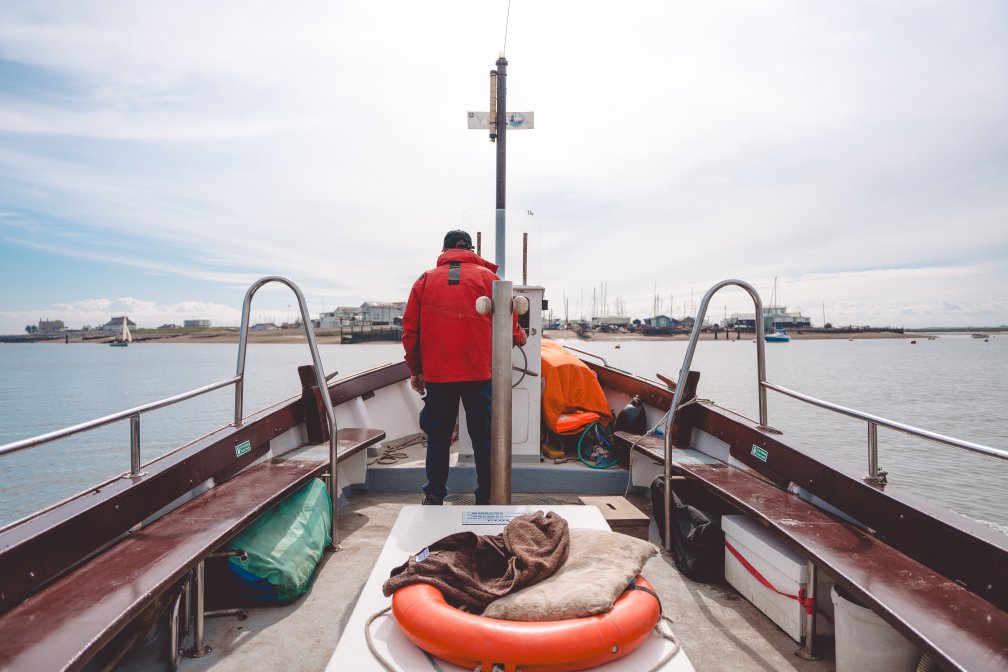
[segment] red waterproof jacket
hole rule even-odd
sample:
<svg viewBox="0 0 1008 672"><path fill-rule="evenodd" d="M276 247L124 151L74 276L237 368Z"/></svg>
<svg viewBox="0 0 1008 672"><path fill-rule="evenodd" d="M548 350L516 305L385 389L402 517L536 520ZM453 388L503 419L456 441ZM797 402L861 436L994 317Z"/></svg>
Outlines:
<svg viewBox="0 0 1008 672"><path fill-rule="evenodd" d="M484 380L491 379L492 315L479 315L474 306L480 296L492 297L492 282L500 279L495 273L497 266L468 250L452 249L442 253L437 260L437 266L421 275L413 285L403 317L403 341L406 363L412 375L423 375L425 381L437 383ZM513 315L513 343L523 345L526 341L525 333L518 324L517 317Z"/></svg>

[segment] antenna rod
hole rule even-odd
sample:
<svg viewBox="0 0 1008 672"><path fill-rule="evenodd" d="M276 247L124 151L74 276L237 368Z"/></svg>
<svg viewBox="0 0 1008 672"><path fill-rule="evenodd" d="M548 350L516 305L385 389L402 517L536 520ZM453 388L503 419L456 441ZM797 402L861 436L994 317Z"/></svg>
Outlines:
<svg viewBox="0 0 1008 672"><path fill-rule="evenodd" d="M502 51L496 63L497 73L496 142L497 146L496 163L496 222L495 245L495 262L498 267L497 273L501 278L505 277L505 248L506 228L505 215L506 201L505 197L506 187L506 129L507 125L506 110L506 72L508 63Z"/></svg>

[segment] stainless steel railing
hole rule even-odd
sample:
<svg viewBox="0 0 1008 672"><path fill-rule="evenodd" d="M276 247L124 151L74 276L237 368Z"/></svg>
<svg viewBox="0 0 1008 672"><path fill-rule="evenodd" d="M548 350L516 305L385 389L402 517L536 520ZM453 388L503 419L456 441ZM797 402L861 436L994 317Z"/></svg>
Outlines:
<svg viewBox="0 0 1008 672"><path fill-rule="evenodd" d="M568 345L564 345L565 349L576 352L596 358L601 361L603 365L607 368L611 368L605 359L600 355L576 348L572 347Z"/></svg>
<svg viewBox="0 0 1008 672"><path fill-rule="evenodd" d="M236 373L238 380L235 387L235 427L241 426L243 422L243 384L252 297L264 285L275 282L285 285L293 291L297 299L302 322L312 357L315 374L329 425L329 460L328 489L331 501L331 518L330 533L333 550L338 548L338 524L337 511L338 505L337 478L338 448L336 419L330 396L327 392L326 378L315 339L311 321L304 296L299 287L289 279L278 276L267 276L257 281L247 290L243 304L238 360Z"/></svg>
<svg viewBox="0 0 1008 672"><path fill-rule="evenodd" d="M874 415L821 400L764 380L760 386L812 405L843 415L868 422L868 473L864 479L870 482L885 483L885 472L879 471L878 466L877 439L877 427L882 426L906 434L1003 460L1008 460L1008 452L973 442L961 440Z"/></svg>
<svg viewBox="0 0 1008 672"><path fill-rule="evenodd" d="M170 397L48 433L0 446L0 456L39 446L60 439L112 424L129 418L131 423L131 472L126 476L135 477L143 475L140 471L140 415L178 403L236 383L240 380L240 375Z"/></svg>
<svg viewBox="0 0 1008 672"><path fill-rule="evenodd" d="M762 303L758 293L752 286L741 280L730 279L719 282L709 289L702 299L693 327L689 343L684 357L670 410L666 417L666 425L664 431L664 475L666 484L671 484L671 468L672 428L676 414L680 407L690 368L709 303L715 293L724 287L733 285L744 289L753 300L756 316L762 316ZM756 322L759 411L760 427L767 428L767 415L766 394L763 384L765 376L764 330L762 320L757 318ZM666 550L671 550L671 488L666 485L664 499L665 508L664 537Z"/></svg>
<svg viewBox="0 0 1008 672"><path fill-rule="evenodd" d="M683 361L670 410L666 417L664 440L664 472L666 485L664 495L665 518L664 525L665 550L671 550L671 523L672 519L671 492L671 456L672 426L681 404L687 378L709 303L713 295L725 286L734 285L746 290L754 301L757 351L759 417L759 430L766 432L777 432L768 425L766 390L770 389L821 408L868 422L868 474L863 478L867 482L882 486L886 483L886 472L878 470L877 427L882 426L911 435L985 455L1008 460L1008 452L974 443L960 440L817 399L766 381L762 301L754 288L743 281L729 279L716 284L703 297L694 324L686 354ZM807 636L803 648L796 653L802 658L815 659L814 636ZM806 617L806 632L814 634L816 614L814 609ZM815 582L815 567L811 560L808 564L810 590Z"/></svg>
<svg viewBox="0 0 1008 672"><path fill-rule="evenodd" d="M671 409L666 419L665 438L665 475L667 483L670 477L671 428L682 401L682 395L710 300L716 292L726 286L734 285L746 290L753 299L757 318L755 322L756 328L759 412L759 430L774 431L768 424L766 390L771 390L827 410L868 422L868 472L863 480L883 486L886 482L886 472L880 470L878 462L877 428L881 426L906 434L1003 460L1008 460L1008 451L954 438L818 399L766 381L763 320L758 317L762 315L762 303L758 294L752 286L740 280L725 280L713 286L704 296L700 305L680 372ZM665 523L666 545L670 539L670 518L667 514ZM670 505L668 487L666 493L666 513Z"/></svg>
<svg viewBox="0 0 1008 672"><path fill-rule="evenodd" d="M338 529L337 516L336 470L337 466L337 429L333 407L329 395L325 393L327 380L320 359L304 295L296 284L290 280L279 276L267 276L255 282L246 293L243 305L236 376L170 397L41 435L13 442L0 446L0 457L122 421L128 418L130 422L131 469L124 477L137 478L145 475L142 471L140 435L140 416L145 413L173 405L230 385L235 385L234 426L239 428L243 423L243 388L250 316L251 301L256 292L263 286L272 282L284 284L293 291L296 297L312 357L315 372L330 428L330 463L328 485L332 508L331 531L332 544L336 546Z"/></svg>

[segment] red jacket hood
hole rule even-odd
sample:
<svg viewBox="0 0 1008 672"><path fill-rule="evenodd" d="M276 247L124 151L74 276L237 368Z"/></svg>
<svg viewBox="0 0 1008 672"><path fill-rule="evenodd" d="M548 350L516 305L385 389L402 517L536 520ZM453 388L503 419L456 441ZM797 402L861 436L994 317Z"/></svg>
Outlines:
<svg viewBox="0 0 1008 672"><path fill-rule="evenodd" d="M438 258L436 265L439 266L446 265L452 262L461 262L478 264L496 273L498 267L497 265L482 258L470 250L458 249L451 249L443 252Z"/></svg>

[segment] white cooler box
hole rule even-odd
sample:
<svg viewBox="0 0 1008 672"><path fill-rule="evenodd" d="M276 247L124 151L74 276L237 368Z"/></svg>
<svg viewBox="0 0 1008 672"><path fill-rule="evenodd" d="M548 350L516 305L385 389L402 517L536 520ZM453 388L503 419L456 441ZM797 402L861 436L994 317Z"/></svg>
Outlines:
<svg viewBox="0 0 1008 672"><path fill-rule="evenodd" d="M807 561L768 531L744 515L722 516L721 525L725 535L725 578L728 583L765 614L794 640L801 643L805 633L805 608L795 599L787 595L797 595L807 584ZM829 595L834 582L821 571L818 575L816 598L817 611L816 634L832 634L833 606ZM776 589L786 595L779 594L765 587L730 551L726 544L729 544Z"/></svg>

